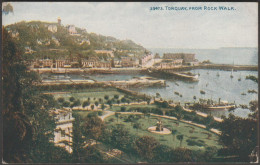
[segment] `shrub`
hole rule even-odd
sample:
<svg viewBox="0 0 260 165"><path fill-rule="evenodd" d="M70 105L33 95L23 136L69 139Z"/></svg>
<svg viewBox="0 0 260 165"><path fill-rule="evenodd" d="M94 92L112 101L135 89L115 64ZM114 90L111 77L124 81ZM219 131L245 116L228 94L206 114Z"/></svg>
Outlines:
<svg viewBox="0 0 260 165"><path fill-rule="evenodd" d="M62 97L59 97L58 100L59 103L62 103L66 100Z"/></svg>
<svg viewBox="0 0 260 165"><path fill-rule="evenodd" d="M71 103L72 102L76 99L75 98L71 96L69 99Z"/></svg>

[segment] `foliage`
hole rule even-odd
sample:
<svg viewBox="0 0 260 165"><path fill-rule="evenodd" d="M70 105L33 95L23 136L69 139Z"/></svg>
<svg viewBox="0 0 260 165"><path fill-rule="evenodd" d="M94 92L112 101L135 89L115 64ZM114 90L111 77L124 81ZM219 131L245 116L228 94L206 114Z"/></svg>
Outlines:
<svg viewBox="0 0 260 165"><path fill-rule="evenodd" d="M89 101L85 101L82 103L82 107L85 107L90 105L90 102Z"/></svg>
<svg viewBox="0 0 260 165"><path fill-rule="evenodd" d="M110 143L111 144L115 147L123 150L127 151L131 150L132 147L131 146L133 139L128 130L122 125L117 125L113 127L111 132Z"/></svg>
<svg viewBox="0 0 260 165"><path fill-rule="evenodd" d="M136 151L137 151L140 156L149 161L150 160L154 158L156 154L155 152L157 147L159 146L159 142L155 139L152 137L148 136L144 136L139 138L134 142L134 147Z"/></svg>
<svg viewBox="0 0 260 165"><path fill-rule="evenodd" d="M256 76L250 75L245 77L247 78L245 79L249 79L257 83L258 83L258 78Z"/></svg>
<svg viewBox="0 0 260 165"><path fill-rule="evenodd" d="M54 131L55 125L53 118L49 115L48 110L57 106L57 104L52 95L45 95L38 92L34 84L38 81L39 76L34 72L28 70L27 64L23 59L23 51L19 49L20 45L16 41L11 38L5 29L3 29L3 64L2 68L3 84L3 109L2 113L3 117L3 133L4 131L3 140L3 160L6 162L16 163L35 162L62 162L69 157L64 150L57 147L50 143L49 139L53 136L52 132Z"/></svg>
<svg viewBox="0 0 260 165"><path fill-rule="evenodd" d="M231 155L238 155L240 159L240 161L248 162L249 161L249 157L248 156L255 147L257 144L257 121L253 119L249 118L243 118L237 117L232 114L230 114L228 118L224 117L222 122L220 126L221 134L220 139L219 137L220 142L224 144L227 147L224 149L226 154Z"/></svg>
<svg viewBox="0 0 260 165"><path fill-rule="evenodd" d="M102 129L104 128L104 124L100 118L96 116L88 116L84 118L84 121L82 127L83 125L83 135L89 139L93 139L98 140L102 133Z"/></svg>

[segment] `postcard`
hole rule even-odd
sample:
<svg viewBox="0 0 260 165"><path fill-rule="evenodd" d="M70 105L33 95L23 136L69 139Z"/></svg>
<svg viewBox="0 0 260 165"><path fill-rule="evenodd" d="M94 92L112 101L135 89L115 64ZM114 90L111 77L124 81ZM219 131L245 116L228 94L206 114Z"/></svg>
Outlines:
<svg viewBox="0 0 260 165"><path fill-rule="evenodd" d="M258 100L258 2L252 2L55 2L2 2L2 95L3 147L2 163L108 163L112 164L165 163L259 163L259 140L258 123L259 119Z"/></svg>

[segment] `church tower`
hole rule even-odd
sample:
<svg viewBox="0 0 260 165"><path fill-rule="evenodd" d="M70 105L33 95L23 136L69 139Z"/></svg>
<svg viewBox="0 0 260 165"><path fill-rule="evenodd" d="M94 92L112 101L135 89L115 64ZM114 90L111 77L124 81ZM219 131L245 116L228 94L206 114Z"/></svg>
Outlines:
<svg viewBox="0 0 260 165"><path fill-rule="evenodd" d="M59 16L58 18L58 25L62 26L61 25L61 20Z"/></svg>

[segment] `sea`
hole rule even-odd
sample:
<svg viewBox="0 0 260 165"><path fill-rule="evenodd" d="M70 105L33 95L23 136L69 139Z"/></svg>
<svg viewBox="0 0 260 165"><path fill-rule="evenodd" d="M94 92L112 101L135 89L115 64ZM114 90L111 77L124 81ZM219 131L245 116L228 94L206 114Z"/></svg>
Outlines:
<svg viewBox="0 0 260 165"><path fill-rule="evenodd" d="M147 50L150 50L153 54L158 53L162 57L164 53L193 53L195 54L195 58L202 62L202 61L206 60L210 60L213 63L220 64L224 64L245 65L258 65L258 48L242 48L240 47L236 48L232 48L226 47L228 48L208 49L186 49L166 48L151 48Z"/></svg>

